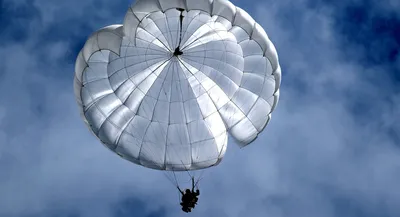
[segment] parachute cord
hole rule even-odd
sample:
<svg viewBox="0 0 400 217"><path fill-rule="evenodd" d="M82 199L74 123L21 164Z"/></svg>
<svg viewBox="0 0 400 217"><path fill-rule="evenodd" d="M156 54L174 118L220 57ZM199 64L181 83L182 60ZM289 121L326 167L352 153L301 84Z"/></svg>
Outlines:
<svg viewBox="0 0 400 217"><path fill-rule="evenodd" d="M200 181L201 180L205 177L203 177L205 170L203 170L199 176L199 177L195 183L195 184L194 186L198 188L198 185ZM181 161L182 165L185 167L185 171L187 172L191 179L195 179L195 175L191 175L189 171L184 164L182 160Z"/></svg>
<svg viewBox="0 0 400 217"><path fill-rule="evenodd" d="M181 192L178 192L178 203L182 202L181 201Z"/></svg>
<svg viewBox="0 0 400 217"><path fill-rule="evenodd" d="M163 173L166 178L174 185L178 185L177 181L175 179L175 183L174 180L172 179L173 178L168 175L167 176L167 172L165 172Z"/></svg>
<svg viewBox="0 0 400 217"><path fill-rule="evenodd" d="M172 170L173 175L175 180L176 185L179 189L179 184L177 179L176 176L175 171Z"/></svg>
<svg viewBox="0 0 400 217"><path fill-rule="evenodd" d="M180 189L178 181L176 176L175 171L172 170L173 175L173 179L171 176L167 175L168 172L166 171L164 172L164 176L174 185L179 189ZM180 204L181 200L181 192L179 191L177 192L178 198L178 204Z"/></svg>
<svg viewBox="0 0 400 217"><path fill-rule="evenodd" d="M195 188L196 186L198 189L198 185L200 181L201 180L205 177L203 177L205 171L203 170L199 176L199 177L196 182L195 184Z"/></svg>
<svg viewBox="0 0 400 217"><path fill-rule="evenodd" d="M188 168L186 168L186 167L182 160L181 161L181 162L184 167L186 172L187 172L191 179L195 177L190 174L192 173L190 173Z"/></svg>
<svg viewBox="0 0 400 217"><path fill-rule="evenodd" d="M172 171L176 184L177 188L179 189L178 196L178 203L180 203L181 199L181 193L178 181L176 177L175 171L173 169Z"/></svg>

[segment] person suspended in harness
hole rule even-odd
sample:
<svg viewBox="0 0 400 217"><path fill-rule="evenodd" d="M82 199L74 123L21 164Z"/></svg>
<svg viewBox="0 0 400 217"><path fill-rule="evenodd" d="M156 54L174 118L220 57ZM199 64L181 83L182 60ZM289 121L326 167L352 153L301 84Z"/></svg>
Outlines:
<svg viewBox="0 0 400 217"><path fill-rule="evenodd" d="M194 192L195 184L193 176L192 179L192 190L188 189L184 190L186 191L184 192L177 186L178 189L182 195L182 202L179 204L182 206L182 210L185 212L191 212L191 209L195 208L195 204L196 206L198 199L199 194L200 196L200 192L198 188Z"/></svg>

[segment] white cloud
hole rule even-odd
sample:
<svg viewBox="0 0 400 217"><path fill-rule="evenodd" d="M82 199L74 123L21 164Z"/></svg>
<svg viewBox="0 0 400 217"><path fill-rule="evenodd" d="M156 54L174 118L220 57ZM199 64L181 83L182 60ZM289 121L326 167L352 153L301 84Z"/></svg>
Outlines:
<svg viewBox="0 0 400 217"><path fill-rule="evenodd" d="M398 97L393 96L390 102L381 100L380 90L385 87L375 85L370 77L372 73L382 76L387 73L381 66L370 70L350 59L343 58L337 29L332 23L332 16L336 12L327 7L320 10L308 8L305 1L292 2L282 1L269 4L265 3L256 4L257 11L252 13L264 27L277 48L282 66L283 78L281 100L270 124L254 144L240 151L230 144L226 159L206 177L201 187L202 193L199 204L191 216L264 216L328 217L350 212L351 207L339 206L336 199L348 204L352 203L366 215L370 212L371 216L381 212L391 216L399 216L397 205L400 200L398 183L400 176L397 171L400 167L400 155L398 146L386 131L393 128L397 134L399 127L396 121L399 105ZM72 88L73 66L63 63L63 50L71 43L61 41L44 48L50 59L43 61L61 63L45 67L40 63L40 58L32 47L39 39L34 31L42 32L42 28L33 28L32 33L35 37L20 45L8 45L0 48L0 56L3 60L0 85L1 93L0 108L2 116L0 126L0 214L20 216L48 210L55 206L63 210L73 209L85 216L110 216L111 210L122 198L137 197L150 204L145 210L155 210L162 205L166 207L168 216L181 216L175 190L160 173L136 166L120 159L101 146L82 124L74 101ZM355 94L367 98L362 100L380 103L379 110L363 108L355 112L349 109ZM29 94L32 89L29 85L33 79L36 87L44 87L44 94L34 98ZM72 2L64 9L65 16L84 16L71 7L78 2ZM56 70L61 76L69 75L67 81L48 74ZM34 110L37 102L43 102L43 114ZM46 22L57 23L54 15L49 15ZM102 27L106 24L93 22L93 28ZM48 6L39 5L43 14ZM92 9L92 14L101 14ZM358 116L362 112L368 116ZM292 9L297 12L290 15Z"/></svg>

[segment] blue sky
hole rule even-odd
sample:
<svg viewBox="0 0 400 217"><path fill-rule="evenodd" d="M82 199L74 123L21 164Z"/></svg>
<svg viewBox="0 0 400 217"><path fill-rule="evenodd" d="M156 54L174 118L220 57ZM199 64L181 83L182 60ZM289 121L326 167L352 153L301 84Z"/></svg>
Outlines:
<svg viewBox="0 0 400 217"><path fill-rule="evenodd" d="M247 10L264 28L277 48L283 75L280 103L264 133L250 146L240 150L233 144L229 145L226 158L220 165L207 174L201 186L202 192L198 206L191 216L230 217L240 216L303 217L400 217L400 172L400 125L397 120L400 112L400 26L400 1L392 0L373 1L349 0L340 2L316 0L280 1L265 0L235 1L235 4ZM2 6L0 10L0 135L0 217L143 217L184 216L178 206L176 191L161 173L135 166L110 153L90 134L80 119L73 94L72 84L75 58L89 34L102 27L121 22L131 0L73 0L65 1L43 0L0 0Z"/></svg>

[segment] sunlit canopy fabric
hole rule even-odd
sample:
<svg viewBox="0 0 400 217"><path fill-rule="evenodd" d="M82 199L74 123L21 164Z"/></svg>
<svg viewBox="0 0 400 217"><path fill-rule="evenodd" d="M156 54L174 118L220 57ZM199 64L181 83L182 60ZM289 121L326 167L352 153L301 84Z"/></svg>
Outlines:
<svg viewBox="0 0 400 217"><path fill-rule="evenodd" d="M278 101L281 72L276 51L262 27L254 21L248 13L225 0L139 0L130 7L126 15L123 25L112 25L99 30L90 36L77 58L75 69L74 90L83 119L93 133L108 148L131 162L147 167L160 170L192 170L201 169L217 165L223 159L227 146L227 132L231 134L241 146L245 146L254 140L267 124Z"/></svg>

